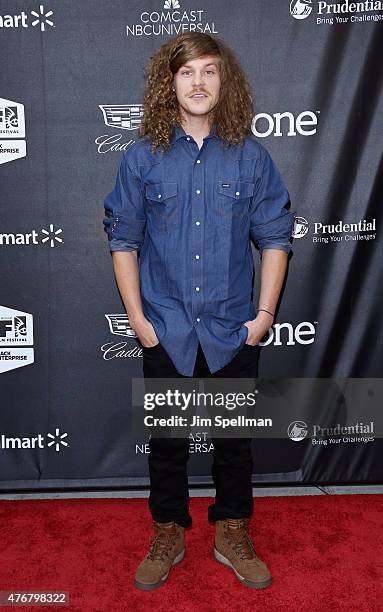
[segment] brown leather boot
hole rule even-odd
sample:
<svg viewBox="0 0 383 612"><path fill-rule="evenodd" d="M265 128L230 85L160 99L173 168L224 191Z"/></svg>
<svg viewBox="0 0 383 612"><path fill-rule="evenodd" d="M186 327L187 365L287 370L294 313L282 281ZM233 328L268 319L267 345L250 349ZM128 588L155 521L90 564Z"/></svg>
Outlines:
<svg viewBox="0 0 383 612"><path fill-rule="evenodd" d="M137 569L134 581L135 586L142 590L153 590L163 585L168 577L171 567L179 562L183 559L185 553L184 544L184 528L174 522L162 523L154 522L155 534L148 553L139 565Z"/></svg>
<svg viewBox="0 0 383 612"><path fill-rule="evenodd" d="M256 554L248 529L249 518L242 518L240 519L228 519L216 521L215 544L213 554L215 559L221 563L232 568L239 580L248 587L263 589L271 585L272 579L269 571L266 565Z"/></svg>

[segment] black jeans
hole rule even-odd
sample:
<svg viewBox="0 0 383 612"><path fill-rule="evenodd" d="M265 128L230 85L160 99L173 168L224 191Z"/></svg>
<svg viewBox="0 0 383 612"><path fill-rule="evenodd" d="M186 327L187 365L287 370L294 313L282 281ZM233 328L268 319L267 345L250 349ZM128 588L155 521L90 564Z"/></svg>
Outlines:
<svg viewBox="0 0 383 612"><path fill-rule="evenodd" d="M185 528L191 526L192 520L188 510L189 502L187 463L189 456L189 438L159 438L151 437L149 443L150 452L149 457L150 491L149 506L153 519L157 522L165 522L174 521ZM213 438L214 452L212 475L216 490L215 503L208 507L208 521L213 522L219 519L251 517L253 510L252 483L252 457L251 446L252 440L247 438ZM254 378L258 377L258 368L259 346L244 345L231 362L213 374L211 374L200 344L199 345L193 377ZM151 348L143 347L143 372L145 378L170 378L183 377L176 369L165 349L160 343Z"/></svg>

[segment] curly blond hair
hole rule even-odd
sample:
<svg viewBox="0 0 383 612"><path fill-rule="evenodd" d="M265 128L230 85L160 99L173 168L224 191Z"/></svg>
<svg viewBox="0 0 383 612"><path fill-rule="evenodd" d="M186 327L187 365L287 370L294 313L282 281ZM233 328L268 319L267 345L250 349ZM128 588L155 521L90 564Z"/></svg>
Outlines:
<svg viewBox="0 0 383 612"><path fill-rule="evenodd" d="M218 38L200 32L187 32L170 39L151 57L147 71L147 84L143 102L144 113L139 132L140 137L148 136L152 144L152 152L158 148L165 151L169 148L173 127L181 125L181 117L179 105L173 86L173 79L178 70L189 61L208 55L219 57L220 85L219 101L212 112L211 120L216 126L217 134L227 146L241 143L249 133L254 112L250 87L243 70L231 49Z"/></svg>

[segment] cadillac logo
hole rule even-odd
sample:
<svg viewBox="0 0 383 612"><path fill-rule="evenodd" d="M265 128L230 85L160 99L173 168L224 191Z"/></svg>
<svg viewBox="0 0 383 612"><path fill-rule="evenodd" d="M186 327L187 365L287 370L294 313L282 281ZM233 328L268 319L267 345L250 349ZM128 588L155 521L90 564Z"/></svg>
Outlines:
<svg viewBox="0 0 383 612"><path fill-rule="evenodd" d="M131 327L129 323L128 316L125 314L106 314L105 316L108 322L110 332L113 334L130 337L137 337L134 331Z"/></svg>
<svg viewBox="0 0 383 612"><path fill-rule="evenodd" d="M99 107L103 113L104 121L106 125L114 128L132 130L137 129L140 125L143 114L143 105L99 105Z"/></svg>

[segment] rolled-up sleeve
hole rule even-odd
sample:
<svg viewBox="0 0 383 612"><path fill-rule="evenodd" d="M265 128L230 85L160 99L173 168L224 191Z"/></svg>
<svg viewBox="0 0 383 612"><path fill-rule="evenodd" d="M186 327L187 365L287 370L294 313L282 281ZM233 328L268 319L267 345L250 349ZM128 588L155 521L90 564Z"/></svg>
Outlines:
<svg viewBox="0 0 383 612"><path fill-rule="evenodd" d="M270 155L265 148L261 146L261 154L259 162L255 192L251 202L250 219L250 236L257 243L261 257L263 249L275 249L282 250L288 253L292 250L292 235L296 212L289 210L291 206L290 197L277 168Z"/></svg>
<svg viewBox="0 0 383 612"><path fill-rule="evenodd" d="M108 236L110 251L131 251L135 250L139 251L142 245L144 238L146 223L145 206L140 179L136 172L131 167L127 158L127 153L125 152L122 157L118 171L114 190L105 197L104 204L105 212L106 216L103 221L104 228Z"/></svg>

